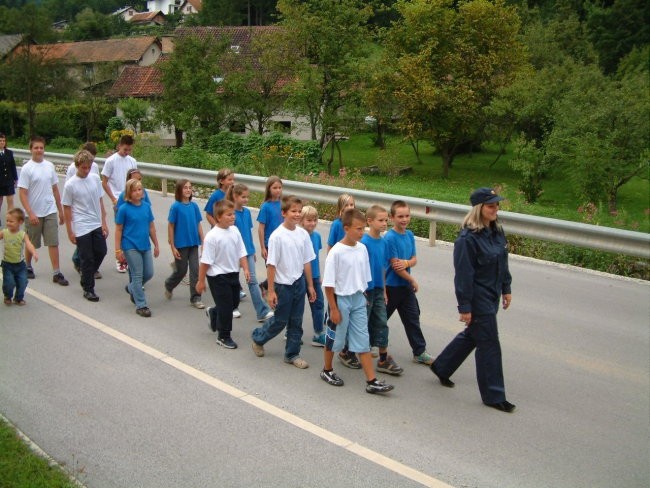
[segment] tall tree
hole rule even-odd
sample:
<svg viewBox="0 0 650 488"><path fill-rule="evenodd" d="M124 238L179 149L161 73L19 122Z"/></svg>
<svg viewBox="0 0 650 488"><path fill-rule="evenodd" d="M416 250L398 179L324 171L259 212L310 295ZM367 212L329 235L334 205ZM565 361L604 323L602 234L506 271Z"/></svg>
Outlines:
<svg viewBox="0 0 650 488"><path fill-rule="evenodd" d="M519 19L514 9L505 5L503 0L471 0L463 3L450 0L402 0L396 5L403 18L388 32L387 61L395 68L397 89L395 96L402 107L401 124L406 134L425 134L441 154L443 162L443 176L447 176L454 158L464 143L481 140L486 123L484 108L488 106L497 89L508 84L517 70L525 63L524 50L518 39Z"/></svg>
<svg viewBox="0 0 650 488"><path fill-rule="evenodd" d="M242 121L252 130L262 134L267 127L270 119L282 109L286 100L284 85L293 78L293 51L286 39L286 34L281 28L258 33L252 37L249 52L241 53L230 51L223 57L222 65L226 74L223 85L225 98L235 119Z"/></svg>
<svg viewBox="0 0 650 488"><path fill-rule="evenodd" d="M619 81L608 78L593 65L590 70L582 72L582 76L558 105L554 128L547 141L547 150L566 171L578 196L592 203L607 202L610 212L617 209L617 197L619 189L637 175L648 180L650 169L650 99L643 95L648 93L648 71L630 74Z"/></svg>
<svg viewBox="0 0 650 488"><path fill-rule="evenodd" d="M201 25L210 26L238 26L245 25L246 13L245 7L241 1L237 0L203 0L201 10L198 15L199 19Z"/></svg>
<svg viewBox="0 0 650 488"><path fill-rule="evenodd" d="M183 144L182 133L187 130L189 136L199 138L219 131L224 120L225 112L219 91L222 91L223 71L221 60L229 45L226 41L217 42L213 39L202 39L192 36L176 40L174 51L167 60L160 64L164 89L162 98L157 105L159 118L165 124L176 128L177 147Z"/></svg>
<svg viewBox="0 0 650 488"><path fill-rule="evenodd" d="M320 130L320 141L322 148L329 139L332 144L336 144L335 134L344 127L344 120L341 115L343 108L352 101L356 101L361 79L359 66L367 54L369 36L367 21L372 14L372 7L359 0L279 0L280 23L288 32L291 44L302 51L299 65L299 76L292 90L294 106L299 112L310 117L312 124L312 137Z"/></svg>

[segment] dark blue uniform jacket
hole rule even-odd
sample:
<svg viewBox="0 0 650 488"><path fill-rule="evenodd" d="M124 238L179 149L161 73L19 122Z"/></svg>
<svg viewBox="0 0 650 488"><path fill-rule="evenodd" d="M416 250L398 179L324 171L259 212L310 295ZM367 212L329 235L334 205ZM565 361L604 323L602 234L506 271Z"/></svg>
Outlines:
<svg viewBox="0 0 650 488"><path fill-rule="evenodd" d="M454 245L455 289L458 305L458 310L461 314L470 312L475 315L496 314L498 310L501 294L511 294L511 277L508 267L508 258L507 243L504 233L494 228L486 228L478 232L466 228L461 230Z"/></svg>

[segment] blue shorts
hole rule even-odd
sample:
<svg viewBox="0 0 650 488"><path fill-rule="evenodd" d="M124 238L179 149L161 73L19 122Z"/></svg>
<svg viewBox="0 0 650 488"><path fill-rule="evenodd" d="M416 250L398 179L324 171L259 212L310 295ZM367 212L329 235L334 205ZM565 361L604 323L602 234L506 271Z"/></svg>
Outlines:
<svg viewBox="0 0 650 488"><path fill-rule="evenodd" d="M328 326L327 335L328 343L331 343L331 350L335 352L339 352L343 350L347 338L348 348L351 352L360 353L369 352L370 348L369 341L367 313L367 303L365 295L361 292L358 292L353 295L345 296L337 296L337 303L341 316L341 322L337 324L334 330Z"/></svg>

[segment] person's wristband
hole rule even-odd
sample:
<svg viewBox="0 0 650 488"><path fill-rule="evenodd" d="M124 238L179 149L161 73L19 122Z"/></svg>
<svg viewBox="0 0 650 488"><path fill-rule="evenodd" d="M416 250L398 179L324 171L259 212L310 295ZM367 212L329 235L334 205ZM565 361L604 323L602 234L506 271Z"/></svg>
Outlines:
<svg viewBox="0 0 650 488"><path fill-rule="evenodd" d="M409 268L410 267L409 262L409 261L405 259L404 262L406 268Z"/></svg>
<svg viewBox="0 0 650 488"><path fill-rule="evenodd" d="M119 249L115 251L115 254L118 254L122 252L122 251L123 250Z"/></svg>

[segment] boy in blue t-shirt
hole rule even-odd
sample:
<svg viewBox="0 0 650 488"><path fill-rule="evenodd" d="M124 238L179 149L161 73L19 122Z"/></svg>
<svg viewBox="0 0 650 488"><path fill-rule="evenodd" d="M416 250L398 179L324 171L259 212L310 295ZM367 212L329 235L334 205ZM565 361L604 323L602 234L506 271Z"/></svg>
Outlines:
<svg viewBox="0 0 650 488"><path fill-rule="evenodd" d="M379 359L377 363L377 371L393 375L402 375L403 370L388 353L388 339L389 331L387 321L385 283L386 271L390 264L388 257L389 253L388 244L380 234L387 229L388 213L384 208L378 205L373 205L366 211L366 217L369 230L360 240L368 250L372 279L369 283L366 291L369 339L371 347L377 347L379 351Z"/></svg>
<svg viewBox="0 0 650 488"><path fill-rule="evenodd" d="M325 343L325 335L323 331L324 323L324 298L322 290L319 260L319 253L322 248L321 236L315 229L318 223L318 212L316 208L312 206L304 206L301 212L301 225L309 234L315 255L316 256L311 263L313 285L316 292L316 300L310 303L310 307L312 316L314 333L311 344L317 347L324 347Z"/></svg>
<svg viewBox="0 0 650 488"><path fill-rule="evenodd" d="M410 210L408 204L401 200L395 200L391 206L391 219L393 223L393 228L387 232L384 238L388 242L390 265L386 274L387 310L388 319L396 309L402 321L408 340L413 352L413 361L421 364L432 365L433 358L426 350L426 342L422 333L419 320L420 312L419 304L415 294L418 290L418 284L410 273L410 269L417 264L415 241L413 233L407 229L410 219Z"/></svg>

